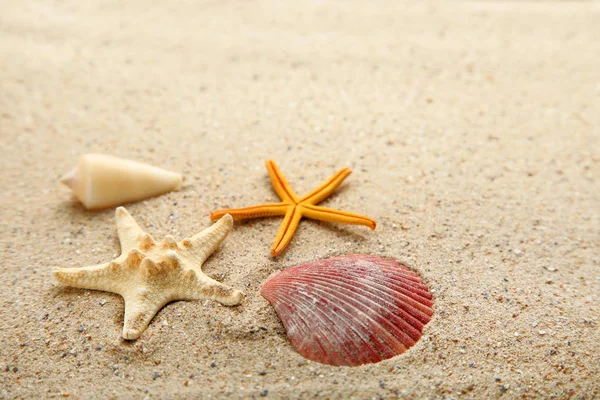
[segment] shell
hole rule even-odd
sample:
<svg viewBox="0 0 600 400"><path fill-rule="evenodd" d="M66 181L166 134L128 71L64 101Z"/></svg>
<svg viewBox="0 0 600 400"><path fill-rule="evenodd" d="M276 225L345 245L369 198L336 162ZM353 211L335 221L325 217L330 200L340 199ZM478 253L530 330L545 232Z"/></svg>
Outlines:
<svg viewBox="0 0 600 400"><path fill-rule="evenodd" d="M81 156L76 167L62 178L60 182L71 188L75 197L88 209L100 209L119 205L152 197L180 188L182 183L182 178L180 174L164 170L160 168L141 163L104 154L86 154Z"/></svg>
<svg viewBox="0 0 600 400"><path fill-rule="evenodd" d="M271 278L262 286L261 293L274 307L284 325L291 344L298 353L311 360L335 366L354 366L381 361L402 353L415 344L421 336L423 328L431 320L433 301L428 288L417 274L395 260L371 255L345 255L304 264L284 270Z"/></svg>

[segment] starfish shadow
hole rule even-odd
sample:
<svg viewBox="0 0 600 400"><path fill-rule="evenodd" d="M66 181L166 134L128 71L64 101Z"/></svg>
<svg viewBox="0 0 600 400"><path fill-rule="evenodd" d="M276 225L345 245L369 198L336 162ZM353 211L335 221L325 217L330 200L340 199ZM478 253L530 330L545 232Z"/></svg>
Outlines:
<svg viewBox="0 0 600 400"><path fill-rule="evenodd" d="M116 311L112 320L116 332L120 332L123 321L124 313L124 299L119 295L111 292L88 289L82 289L68 286L56 285L50 289L49 294L53 300L61 300L68 304L70 303L74 306L77 304L81 304L84 308L86 303L90 307L96 307L98 304L102 307L111 303L115 310ZM85 302L75 302L79 297L83 297L97 301ZM105 299L105 302L100 303L101 299ZM95 322L90 320L90 323Z"/></svg>
<svg viewBox="0 0 600 400"><path fill-rule="evenodd" d="M331 232L335 233L343 239L350 240L367 240L367 236L363 234L358 232L358 228L347 228L335 223L331 223L322 221L310 221L310 222Z"/></svg>
<svg viewBox="0 0 600 400"><path fill-rule="evenodd" d="M313 224L318 228L327 230L334 234L338 237L342 239L341 243L345 243L349 241L355 242L359 242L367 240L367 236L363 234L357 232L351 228L350 229L338 226L339 224L320 221L308 220L304 220L303 223L308 223ZM272 256L272 260L279 260L286 256L287 250L286 248L284 251L276 256ZM295 246L293 242L289 245L291 247Z"/></svg>

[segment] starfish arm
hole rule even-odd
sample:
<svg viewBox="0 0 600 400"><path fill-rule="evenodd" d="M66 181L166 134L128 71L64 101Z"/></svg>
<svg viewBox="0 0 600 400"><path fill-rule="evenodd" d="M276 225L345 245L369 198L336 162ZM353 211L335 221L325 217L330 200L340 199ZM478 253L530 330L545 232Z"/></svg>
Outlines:
<svg viewBox="0 0 600 400"><path fill-rule="evenodd" d="M122 332L122 337L127 340L134 340L140 337L156 314L159 310L171 300L166 296L155 293L149 293L147 289L143 288L138 288L135 292L131 291L124 295L125 305L125 309L124 324Z"/></svg>
<svg viewBox="0 0 600 400"><path fill-rule="evenodd" d="M309 204L316 204L320 202L331 195L336 188L353 172L350 168L344 168L337 172L320 186L301 198L299 202L303 203L305 202Z"/></svg>
<svg viewBox="0 0 600 400"><path fill-rule="evenodd" d="M117 229L122 253L126 253L130 250L137 247L139 242L143 237L146 240L152 240L150 236L144 232L129 213L124 207L118 207L115 211Z"/></svg>
<svg viewBox="0 0 600 400"><path fill-rule="evenodd" d="M282 252L287 246L290 242L294 235L297 229L299 223L302 217L302 213L299 207L294 207L289 210L286 214L280 227L278 233L274 242L271 249L271 255L276 256Z"/></svg>
<svg viewBox="0 0 600 400"><path fill-rule="evenodd" d="M297 203L299 199L287 181L277 165L273 160L266 160L266 167L272 183L274 189L282 201L286 202Z"/></svg>
<svg viewBox="0 0 600 400"><path fill-rule="evenodd" d="M191 276L189 270L186 274L186 278L192 283L188 299L201 300L213 300L227 306L239 305L244 296L242 292L227 285L221 283L205 275Z"/></svg>
<svg viewBox="0 0 600 400"><path fill-rule="evenodd" d="M319 206L302 204L302 214L306 217L313 219L330 222L335 222L347 224L354 224L366 226L373 230L376 228L376 222L370 218L359 214L342 211Z"/></svg>
<svg viewBox="0 0 600 400"><path fill-rule="evenodd" d="M194 265L199 271L202 265L219 246L230 232L233 225L233 219L230 214L226 214L210 227L205 229L201 232L189 238L182 240L179 246L183 255L193 260Z"/></svg>
<svg viewBox="0 0 600 400"><path fill-rule="evenodd" d="M121 294L121 284L122 280L118 279L117 274L118 265L113 262L80 268L53 268L53 274L56 280L65 285L85 289L89 289L105 291Z"/></svg>
<svg viewBox="0 0 600 400"><path fill-rule="evenodd" d="M242 208L233 208L220 210L213 212L210 216L212 220L216 220L226 214L230 214L235 219L249 219L263 217L267 217L284 215L290 206L288 203L280 202L282 203L272 203Z"/></svg>

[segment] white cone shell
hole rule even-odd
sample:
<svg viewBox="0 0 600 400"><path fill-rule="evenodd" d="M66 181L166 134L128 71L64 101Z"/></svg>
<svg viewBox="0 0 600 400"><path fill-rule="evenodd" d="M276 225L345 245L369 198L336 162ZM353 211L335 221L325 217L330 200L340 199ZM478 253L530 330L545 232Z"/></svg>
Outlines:
<svg viewBox="0 0 600 400"><path fill-rule="evenodd" d="M77 167L63 177L60 182L71 188L76 198L88 209L100 209L119 205L144 199L162 194L180 188L182 183L182 175L146 164L103 154L85 154L80 157Z"/></svg>

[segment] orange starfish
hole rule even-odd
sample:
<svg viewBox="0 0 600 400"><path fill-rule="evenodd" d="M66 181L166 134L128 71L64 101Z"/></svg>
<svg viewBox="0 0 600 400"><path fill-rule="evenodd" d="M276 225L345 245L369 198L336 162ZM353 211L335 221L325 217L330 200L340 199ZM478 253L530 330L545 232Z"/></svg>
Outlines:
<svg viewBox="0 0 600 400"><path fill-rule="evenodd" d="M314 205L331 195L334 191L352 171L348 168L341 169L319 187L302 197L296 195L274 161L266 160L266 167L275 191L282 201L278 203L268 203L250 207L220 210L213 212L210 217L213 221L229 213L234 219L244 219L275 216L285 216L271 249L271 254L275 256L281 253L291 241L302 217L324 221L364 225L374 230L376 226L376 222L368 217L358 214L328 208Z"/></svg>

